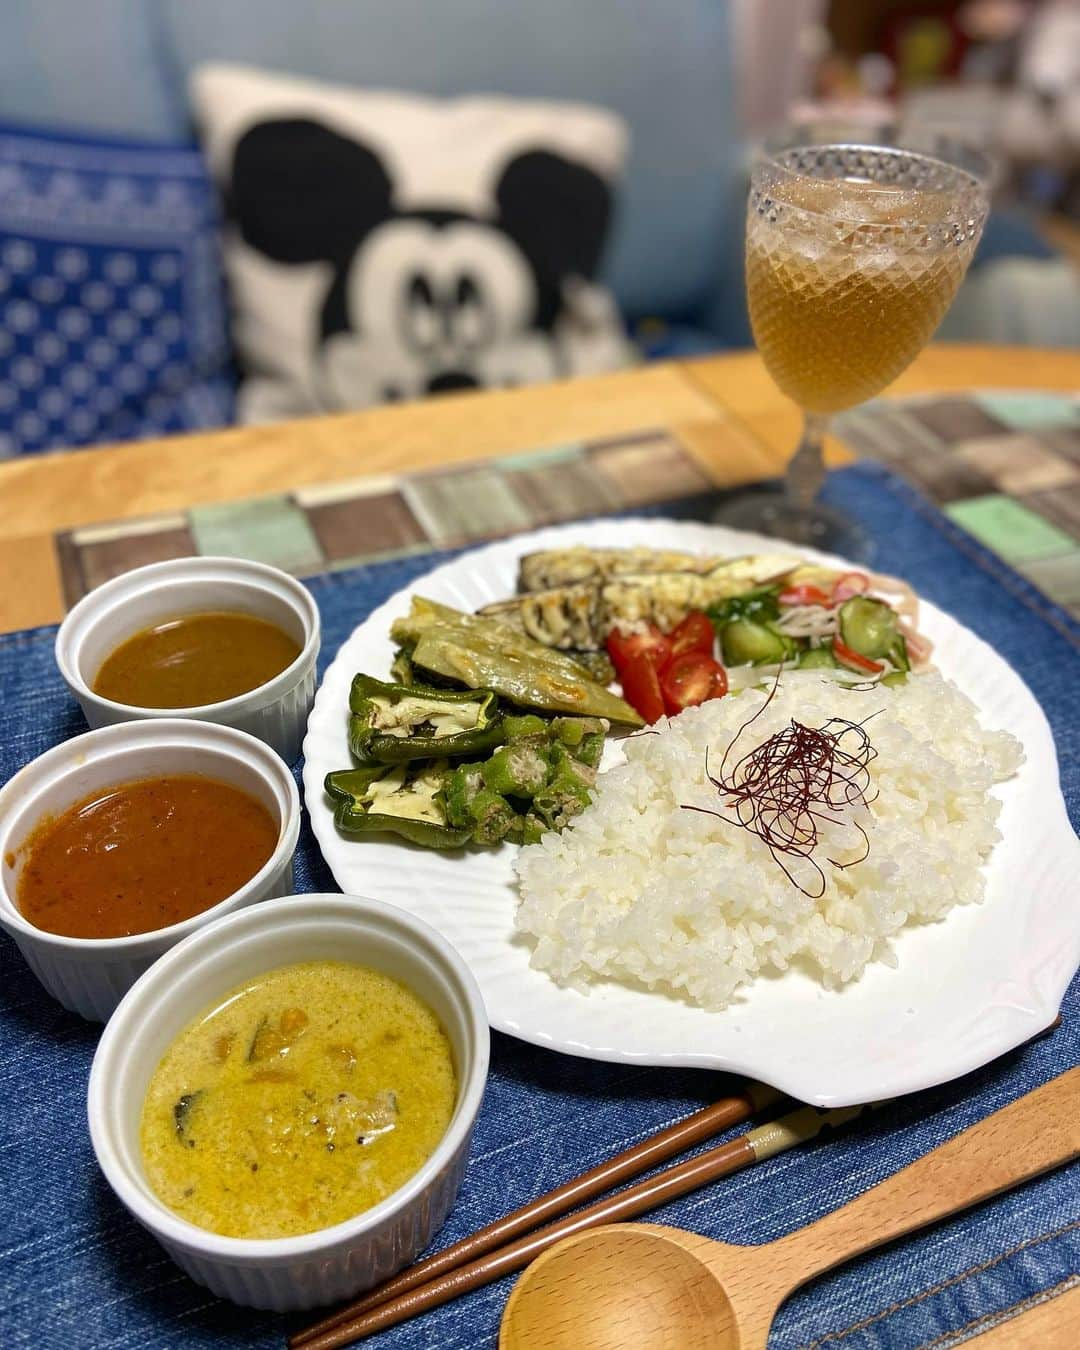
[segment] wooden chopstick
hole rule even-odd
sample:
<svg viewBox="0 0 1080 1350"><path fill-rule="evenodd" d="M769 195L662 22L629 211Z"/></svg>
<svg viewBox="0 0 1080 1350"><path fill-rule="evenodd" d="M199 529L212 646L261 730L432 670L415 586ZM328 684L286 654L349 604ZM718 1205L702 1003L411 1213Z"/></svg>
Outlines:
<svg viewBox="0 0 1080 1350"><path fill-rule="evenodd" d="M523 1268L553 1244L570 1235L603 1224L632 1219L660 1205L815 1137L823 1128L843 1124L869 1108L857 1106L826 1111L804 1105L771 1123L752 1129L735 1140L721 1144L509 1244L361 1312L355 1311L365 1300L321 1324L324 1330L309 1329L302 1340L290 1339L289 1346L302 1346L304 1350L338 1350L354 1341L394 1325Z"/></svg>
<svg viewBox="0 0 1080 1350"><path fill-rule="evenodd" d="M339 1345L345 1341L321 1339L336 1328L350 1325L367 1312L421 1285L431 1282L573 1209L762 1111L777 1101L781 1095L774 1088L748 1081L735 1093L679 1121L431 1257L416 1264L344 1308L289 1337L290 1350L305 1350L314 1345Z"/></svg>

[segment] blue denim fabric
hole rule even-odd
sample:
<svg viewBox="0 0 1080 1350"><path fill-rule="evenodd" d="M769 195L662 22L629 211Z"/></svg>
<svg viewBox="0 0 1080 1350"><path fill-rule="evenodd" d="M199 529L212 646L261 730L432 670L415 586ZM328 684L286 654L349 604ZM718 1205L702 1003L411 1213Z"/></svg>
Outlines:
<svg viewBox="0 0 1080 1350"><path fill-rule="evenodd" d="M191 1283L119 1206L97 1171L86 1134L83 1096L98 1029L61 1010L41 991L10 943L0 942L0 1168L5 1194L0 1213L0 1344L7 1348L153 1350L177 1347L278 1347L287 1328L303 1322L232 1308ZM848 1348L952 1346L1080 1276L1080 1168L1064 1170L818 1280L784 1305L769 1343L779 1350L821 1344ZM725 1079L702 1072L634 1068L570 1059L495 1035L491 1076L461 1197L437 1244L449 1243L725 1092ZM742 1244L767 1242L842 1204L950 1136L1079 1061L1080 979L1066 997L1060 1030L955 1083L902 1100L843 1130L665 1207L654 1218ZM907 486L871 465L834 474L827 495L862 521L878 544L874 565L900 573L995 645L1028 681L1053 725L1072 820L1080 819L1080 743L1075 707L1078 625L953 526ZM83 725L53 668L51 628L0 638L0 779ZM369 1341L378 1350L464 1350L492 1346L511 1281L506 1280ZM325 625L325 662L364 614L436 560L426 555L313 580ZM334 888L305 825L296 874L298 890ZM701 514L700 499L674 514Z"/></svg>

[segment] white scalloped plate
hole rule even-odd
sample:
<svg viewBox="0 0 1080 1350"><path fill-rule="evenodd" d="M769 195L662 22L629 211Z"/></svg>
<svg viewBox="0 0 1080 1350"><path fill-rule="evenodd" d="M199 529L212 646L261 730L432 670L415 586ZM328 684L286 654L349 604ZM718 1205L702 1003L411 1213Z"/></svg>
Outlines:
<svg viewBox="0 0 1080 1350"><path fill-rule="evenodd" d="M529 966L529 946L513 934L515 846L448 855L382 839L350 841L338 836L321 786L326 772L349 765L345 717L351 678L357 670L385 676L393 653L388 630L415 592L469 610L514 593L518 557L525 552L574 543L667 548L730 555L783 549L809 557L825 555L717 527L661 520L623 520L548 529L481 548L434 570L390 599L354 631L325 675L309 719L303 784L315 834L341 890L391 902L429 921L461 952L479 980L492 1026L529 1042L574 1055L610 1061L723 1069L764 1080L805 1101L824 1106L846 1105L914 1091L957 1077L1025 1041L1051 1024L1080 957L1080 846L1067 820L1050 730L1042 711L1018 675L983 640L925 601L920 625L935 644L935 662L976 702L984 725L1009 729L1022 741L1027 759L1017 777L1000 787L1003 837L990 860L986 901L954 910L943 922L901 932L895 942L899 969L876 965L843 991L829 992L798 971L760 981L723 1013L708 1013L660 995L600 984L588 996L559 987Z"/></svg>

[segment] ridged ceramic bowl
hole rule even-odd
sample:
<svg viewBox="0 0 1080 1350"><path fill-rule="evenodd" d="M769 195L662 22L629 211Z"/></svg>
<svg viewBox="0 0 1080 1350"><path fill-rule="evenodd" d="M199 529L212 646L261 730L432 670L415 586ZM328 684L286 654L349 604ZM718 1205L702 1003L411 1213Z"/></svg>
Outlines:
<svg viewBox="0 0 1080 1350"><path fill-rule="evenodd" d="M270 747L246 733L226 727L177 719L122 723L77 736L38 757L12 777L0 791L0 921L45 989L66 1007L91 1020L106 1020L128 989L159 956L200 927L236 909L292 890L292 862L299 834L300 804L296 784L286 764ZM273 854L249 882L205 912L164 928L127 937L96 939L68 937L38 929L23 916L16 904L18 877L27 855L23 845L43 818L57 815L99 789L124 782L176 773L201 775L238 787L263 803L279 825L278 840Z"/></svg>
<svg viewBox="0 0 1080 1350"><path fill-rule="evenodd" d="M91 1138L102 1172L121 1201L191 1278L238 1304L283 1311L309 1308L350 1297L389 1277L419 1254L445 1220L459 1190L489 1067L489 1030L479 987L458 953L426 923L394 907L358 897L310 894L277 900L219 920L178 945L151 968L124 998L102 1035L90 1075L88 1109ZM216 1235L182 1219L159 1200L145 1178L139 1141L141 1112L149 1080L167 1047L193 1018L236 985L285 964L326 959L357 962L406 983L437 1015L450 1041L459 1087L450 1126L431 1156L407 1182L378 1205L343 1223L299 1237L249 1240Z"/></svg>
<svg viewBox="0 0 1080 1350"><path fill-rule="evenodd" d="M321 626L317 606L307 589L285 572L262 563L229 557L199 557L172 560L137 568L102 584L79 601L66 617L57 634L55 654L61 674L78 701L91 729L131 720L162 718L197 719L234 727L262 739L290 764L298 755L314 695ZM104 659L127 638L154 624L192 613L234 609L275 623L301 645L300 655L282 672L250 692L212 704L175 709L151 709L117 702L93 693L92 684Z"/></svg>

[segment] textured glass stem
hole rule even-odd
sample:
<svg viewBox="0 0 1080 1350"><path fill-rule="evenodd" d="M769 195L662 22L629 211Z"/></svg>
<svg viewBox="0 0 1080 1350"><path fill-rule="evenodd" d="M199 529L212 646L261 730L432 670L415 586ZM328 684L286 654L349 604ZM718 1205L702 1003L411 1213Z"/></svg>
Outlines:
<svg viewBox="0 0 1080 1350"><path fill-rule="evenodd" d="M828 424L828 416L824 414L806 413L802 436L786 471L784 485L787 498L792 505L804 509L809 508L817 497L825 477L823 454L824 435Z"/></svg>

